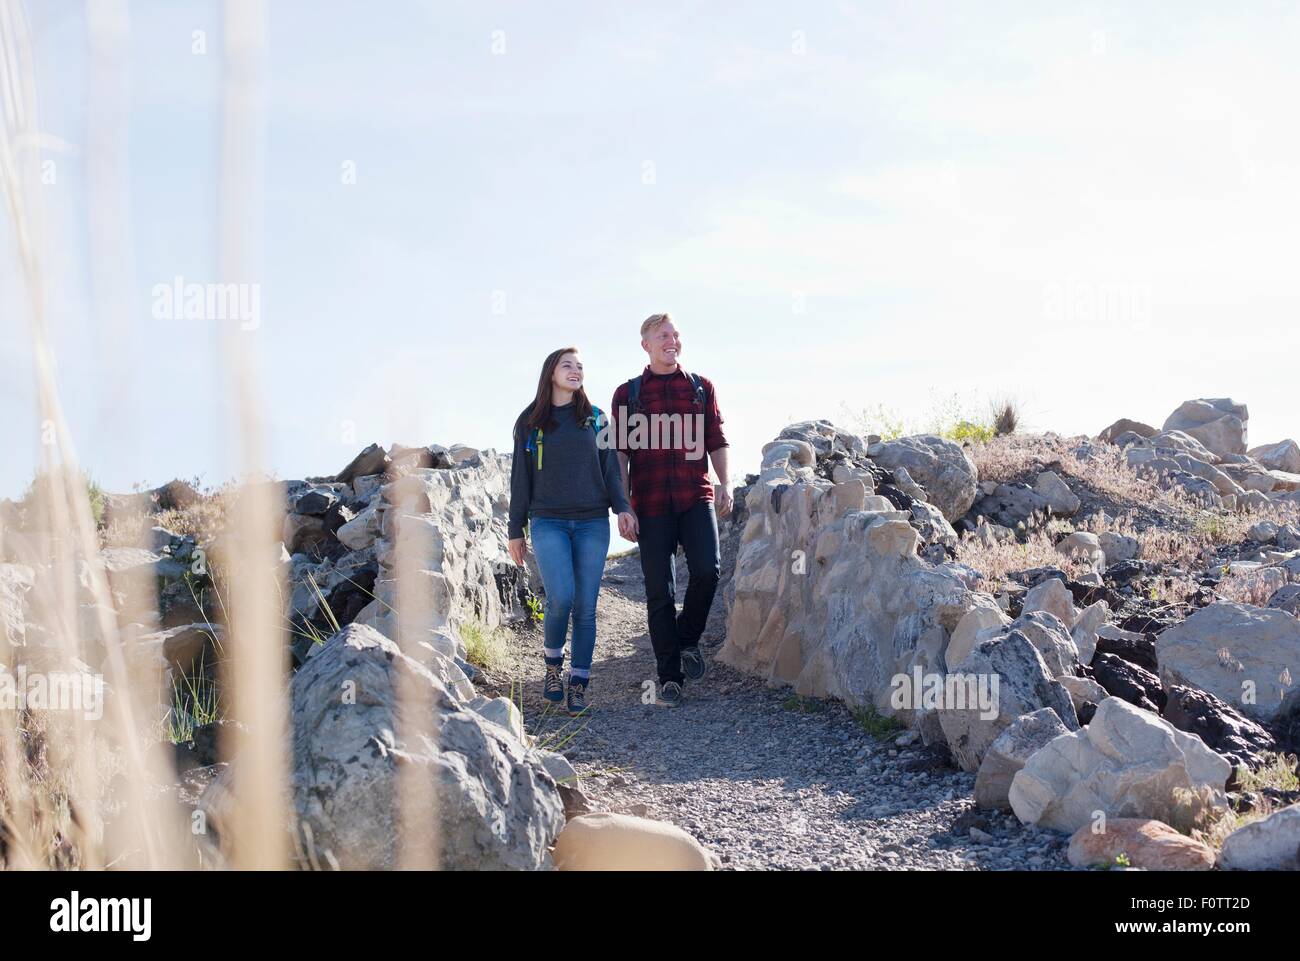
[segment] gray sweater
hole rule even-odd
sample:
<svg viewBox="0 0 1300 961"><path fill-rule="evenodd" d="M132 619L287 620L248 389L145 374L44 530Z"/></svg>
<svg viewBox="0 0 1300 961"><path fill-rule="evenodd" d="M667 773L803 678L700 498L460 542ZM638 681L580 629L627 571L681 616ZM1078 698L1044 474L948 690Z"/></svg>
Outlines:
<svg viewBox="0 0 1300 961"><path fill-rule="evenodd" d="M529 408L521 414L515 425L511 478L511 494L509 518L509 538L523 538L525 522L532 516L576 520L606 517L611 508L618 514L630 510L622 482L616 450L598 448L595 429L577 422L574 403L551 408L555 426L544 430L542 440L542 466L539 470L537 452L526 449L530 433L526 425Z"/></svg>

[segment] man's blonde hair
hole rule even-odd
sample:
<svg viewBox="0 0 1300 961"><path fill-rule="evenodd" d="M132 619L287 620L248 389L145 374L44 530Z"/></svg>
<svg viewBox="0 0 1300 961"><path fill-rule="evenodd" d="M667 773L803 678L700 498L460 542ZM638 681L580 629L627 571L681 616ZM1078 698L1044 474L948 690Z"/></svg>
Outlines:
<svg viewBox="0 0 1300 961"><path fill-rule="evenodd" d="M672 321L671 315L667 313L658 313L650 316L641 324L640 333L642 340L646 339L649 333L666 321Z"/></svg>

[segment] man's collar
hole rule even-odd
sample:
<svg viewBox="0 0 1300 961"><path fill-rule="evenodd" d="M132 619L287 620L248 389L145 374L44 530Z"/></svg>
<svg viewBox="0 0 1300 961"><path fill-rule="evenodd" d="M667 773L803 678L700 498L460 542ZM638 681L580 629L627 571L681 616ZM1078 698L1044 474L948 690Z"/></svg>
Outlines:
<svg viewBox="0 0 1300 961"><path fill-rule="evenodd" d="M648 364L644 369L642 377L644 378L652 376L670 377L676 374L686 375L686 372L679 362L675 370L668 374L656 374Z"/></svg>

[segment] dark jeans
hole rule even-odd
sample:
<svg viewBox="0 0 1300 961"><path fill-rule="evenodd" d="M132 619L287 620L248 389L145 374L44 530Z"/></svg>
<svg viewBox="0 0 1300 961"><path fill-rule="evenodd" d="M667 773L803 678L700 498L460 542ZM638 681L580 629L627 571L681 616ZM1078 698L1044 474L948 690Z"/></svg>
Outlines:
<svg viewBox="0 0 1300 961"><path fill-rule="evenodd" d="M697 646L703 632L720 577L720 554L718 530L712 501L701 501L683 513L639 518L639 552L645 582L649 631L656 658L659 684L684 681L680 660L681 649ZM675 604L675 556L679 543L685 551L689 578L681 613L677 614Z"/></svg>

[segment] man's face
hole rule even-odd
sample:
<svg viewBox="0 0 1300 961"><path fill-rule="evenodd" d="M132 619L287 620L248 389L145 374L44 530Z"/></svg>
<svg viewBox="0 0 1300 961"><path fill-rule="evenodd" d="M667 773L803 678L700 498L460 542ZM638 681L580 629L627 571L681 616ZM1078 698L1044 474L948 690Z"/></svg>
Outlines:
<svg viewBox="0 0 1300 961"><path fill-rule="evenodd" d="M664 367L672 367L676 365L681 351L681 341L679 333L671 320L665 320L649 332L641 344L654 364Z"/></svg>

